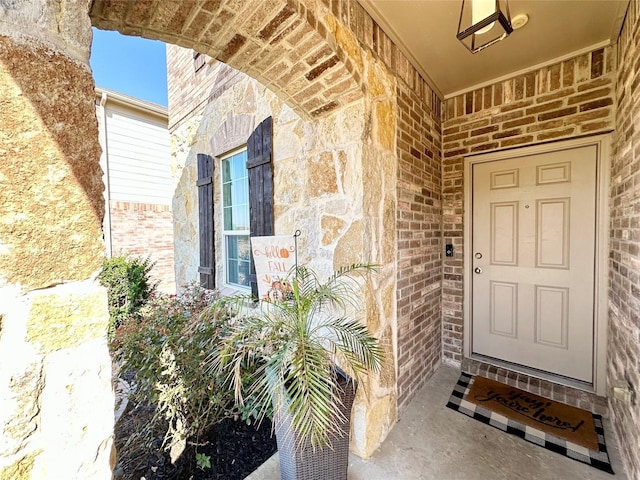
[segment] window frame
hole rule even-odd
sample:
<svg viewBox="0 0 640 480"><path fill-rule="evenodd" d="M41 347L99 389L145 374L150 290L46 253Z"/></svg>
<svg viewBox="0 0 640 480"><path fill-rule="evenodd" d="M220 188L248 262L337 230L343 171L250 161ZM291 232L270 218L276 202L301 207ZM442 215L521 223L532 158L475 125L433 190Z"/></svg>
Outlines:
<svg viewBox="0 0 640 480"><path fill-rule="evenodd" d="M194 50L193 55L194 73L197 73L204 68L204 67L207 63L207 60L205 54L198 52Z"/></svg>
<svg viewBox="0 0 640 480"><path fill-rule="evenodd" d="M248 171L246 167L246 160L248 157L248 150L247 145L242 145L219 156L220 162L221 213L221 222L222 250L221 254L222 272L222 286L226 289L230 289L247 293L251 291L251 254L248 260L249 265L248 284L244 285L229 282L229 267L228 262L229 258L228 251L227 238L232 236L247 237L250 246L250 210L249 187ZM245 151L245 163L244 167L247 195L246 212L249 223L246 230L227 230L225 222L225 211L226 207L225 200L225 173L224 162ZM234 203L231 203L232 208Z"/></svg>

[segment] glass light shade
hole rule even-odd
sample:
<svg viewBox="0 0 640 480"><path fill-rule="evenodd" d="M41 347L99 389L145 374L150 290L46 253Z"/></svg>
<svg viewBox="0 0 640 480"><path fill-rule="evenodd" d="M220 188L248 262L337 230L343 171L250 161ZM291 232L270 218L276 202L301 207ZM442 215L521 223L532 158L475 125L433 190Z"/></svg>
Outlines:
<svg viewBox="0 0 640 480"><path fill-rule="evenodd" d="M495 0L471 0L472 22L473 25L477 24L481 21L488 17L495 12ZM492 29L496 22L492 22L492 23L485 27L477 31L476 34L482 34L486 33Z"/></svg>
<svg viewBox="0 0 640 480"><path fill-rule="evenodd" d="M510 18L508 4L508 0L463 0L461 11L457 37L473 54L505 38L513 31Z"/></svg>

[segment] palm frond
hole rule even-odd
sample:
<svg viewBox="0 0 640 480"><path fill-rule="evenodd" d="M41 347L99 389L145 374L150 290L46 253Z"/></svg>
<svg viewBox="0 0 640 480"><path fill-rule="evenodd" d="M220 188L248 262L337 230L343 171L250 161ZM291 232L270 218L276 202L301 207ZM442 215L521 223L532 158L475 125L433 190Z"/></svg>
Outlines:
<svg viewBox="0 0 640 480"><path fill-rule="evenodd" d="M347 368L357 375L369 371L378 372L380 369L383 357L383 351L375 338L371 336L366 327L357 321L344 318L335 318L323 323L319 328L325 328L332 334L324 336L331 346L331 350L335 353L342 356L348 363Z"/></svg>
<svg viewBox="0 0 640 480"><path fill-rule="evenodd" d="M286 381L287 401L286 409L291 418L291 422L294 429L302 438L309 438L314 447L320 446L326 443L325 437L336 429L332 420L333 393L334 383L330 366L327 362L325 351L320 345L311 343L304 345L300 345L292 362L292 367L287 376Z"/></svg>

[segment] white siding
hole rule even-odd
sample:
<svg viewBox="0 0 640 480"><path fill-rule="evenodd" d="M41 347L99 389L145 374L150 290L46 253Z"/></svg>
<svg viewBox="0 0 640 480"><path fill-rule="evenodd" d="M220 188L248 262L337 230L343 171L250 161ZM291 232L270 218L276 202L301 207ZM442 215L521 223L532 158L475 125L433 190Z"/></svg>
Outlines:
<svg viewBox="0 0 640 480"><path fill-rule="evenodd" d="M170 170L170 139L166 123L154 116L120 106L106 103L106 133L109 169L110 200L154 204L171 205L173 191Z"/></svg>

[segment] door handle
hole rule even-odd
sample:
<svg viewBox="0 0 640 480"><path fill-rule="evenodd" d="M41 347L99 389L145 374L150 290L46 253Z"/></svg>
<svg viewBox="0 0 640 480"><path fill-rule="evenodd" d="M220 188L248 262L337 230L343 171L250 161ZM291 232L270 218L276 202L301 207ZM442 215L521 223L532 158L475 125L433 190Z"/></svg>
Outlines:
<svg viewBox="0 0 640 480"><path fill-rule="evenodd" d="M476 274L480 274L482 273L482 269L480 267L476 267L474 270L474 271Z"/></svg>

